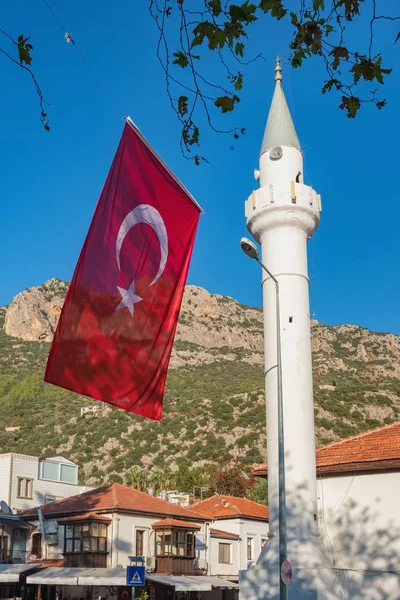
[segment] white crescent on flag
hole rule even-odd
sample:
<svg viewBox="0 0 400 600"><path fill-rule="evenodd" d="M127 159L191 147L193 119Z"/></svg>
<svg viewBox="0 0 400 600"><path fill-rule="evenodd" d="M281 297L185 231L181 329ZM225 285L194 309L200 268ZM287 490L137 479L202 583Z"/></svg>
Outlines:
<svg viewBox="0 0 400 600"><path fill-rule="evenodd" d="M121 250L123 242L126 236L133 227L138 224L143 223L151 226L156 234L159 241L161 254L158 271L150 285L154 285L161 276L165 268L168 257L168 236L164 222L159 212L152 206L145 204L140 204L127 214L122 223L119 229L116 242L116 260L118 265L118 269L121 270L120 261ZM134 305L143 299L134 293L135 281L133 281L131 285L127 290L118 286L117 287L122 297L122 299L116 310L127 307L132 317L134 314Z"/></svg>

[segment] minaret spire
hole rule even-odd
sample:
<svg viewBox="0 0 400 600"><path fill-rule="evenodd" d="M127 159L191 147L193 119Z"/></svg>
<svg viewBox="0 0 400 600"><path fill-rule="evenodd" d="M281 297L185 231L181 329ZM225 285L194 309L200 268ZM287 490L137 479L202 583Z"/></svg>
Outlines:
<svg viewBox="0 0 400 600"><path fill-rule="evenodd" d="M276 146L290 146L300 150L300 145L285 97L282 86L282 70L279 57L277 56L275 70L275 80L276 84L265 131L260 154L261 155Z"/></svg>
<svg viewBox="0 0 400 600"><path fill-rule="evenodd" d="M282 77L281 73L282 69L280 63L280 58L281 57L277 56L276 61L275 74L275 78L274 78L276 82L278 81L282 81Z"/></svg>

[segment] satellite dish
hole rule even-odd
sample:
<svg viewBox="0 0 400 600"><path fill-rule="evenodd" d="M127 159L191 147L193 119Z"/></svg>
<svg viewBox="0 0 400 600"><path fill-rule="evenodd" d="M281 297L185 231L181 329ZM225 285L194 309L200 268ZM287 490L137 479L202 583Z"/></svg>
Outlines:
<svg viewBox="0 0 400 600"><path fill-rule="evenodd" d="M12 514L12 512L10 508L6 502L2 500L1 502L0 500L0 508L3 514L7 515Z"/></svg>

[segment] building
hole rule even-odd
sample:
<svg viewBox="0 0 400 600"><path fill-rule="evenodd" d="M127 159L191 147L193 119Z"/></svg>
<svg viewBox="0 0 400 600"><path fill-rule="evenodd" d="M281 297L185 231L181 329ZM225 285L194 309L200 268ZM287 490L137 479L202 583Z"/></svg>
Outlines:
<svg viewBox="0 0 400 600"><path fill-rule="evenodd" d="M270 534L254 569L242 571L240 593L243 600L277 599L282 597L286 590L281 571L284 562L290 577L290 597L303 599L306 590L309 597L321 600L336 600L340 595L332 563L319 538L316 520L317 507L311 338L307 244L320 224L321 197L313 188L305 183L303 152L283 91L280 61L277 59L275 70L275 87L260 151L259 168L254 174L259 187L252 191L245 204L246 228L261 247L261 278L263 291L265 379L267 422L267 458L269 466L269 524ZM251 258L258 258L259 250L253 242L244 238L241 242L242 249ZM284 485L285 499L279 492ZM324 574L323 582L320 573Z"/></svg>
<svg viewBox="0 0 400 600"><path fill-rule="evenodd" d="M85 415L96 415L101 413L105 410L104 406L99 404L99 405L81 407L81 417Z"/></svg>
<svg viewBox="0 0 400 600"><path fill-rule="evenodd" d="M335 565L341 584L342 599L360 598L370 600L377 598L394 600L400 597L400 513L398 499L400 495L400 421L393 423L318 448L316 452L318 503L317 521L321 538ZM267 464L252 468L254 476L267 477Z"/></svg>
<svg viewBox="0 0 400 600"><path fill-rule="evenodd" d="M262 549L268 538L268 507L247 499L215 494L214 496L192 505L192 509L212 519L212 526L210 530L210 571L212 575L219 575L233 578L238 576L239 571L247 569L254 565Z"/></svg>
<svg viewBox="0 0 400 600"><path fill-rule="evenodd" d="M0 455L0 499L4 500L13 511L21 511L81 493L92 488L78 484L78 465L61 456L39 458L21 454L9 453Z"/></svg>
<svg viewBox="0 0 400 600"><path fill-rule="evenodd" d="M28 551L34 545L40 555L36 558L55 559L63 558L65 567L125 567L130 564L130 556L143 556L147 561L147 566L157 571L171 574L205 569L207 558L207 542L211 519L180 506L138 491L133 488L114 483L79 495L45 505L40 508L43 518L44 532L33 534L41 536L41 542L28 541ZM40 526L37 508L23 512L23 518L31 523L36 527ZM167 565L167 557L176 557L171 563ZM187 565L189 558L191 563L190 569Z"/></svg>
<svg viewBox="0 0 400 600"><path fill-rule="evenodd" d="M172 598L175 592L194 591L206 594L201 596L210 600L234 599L233 595L238 586L234 581L213 576L212 541L219 535L229 533L212 530L212 518L205 513L183 507L119 484L114 483L82 494L26 511L20 516L33 527L26 537L26 552L42 562L61 561L61 566L52 567L28 577L27 584L47 586L52 600L56 593L66 600L90 596L97 597L102 596L111 598L123 591L126 583L126 568L131 562L132 557L143 557L146 568L149 593L157 593L157 599ZM238 536L231 534L233 541L238 542Z"/></svg>

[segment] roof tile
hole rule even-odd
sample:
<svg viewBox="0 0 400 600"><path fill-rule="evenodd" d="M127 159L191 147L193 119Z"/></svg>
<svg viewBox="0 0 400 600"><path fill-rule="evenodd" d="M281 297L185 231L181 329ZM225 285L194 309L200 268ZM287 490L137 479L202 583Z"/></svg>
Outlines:
<svg viewBox="0 0 400 600"><path fill-rule="evenodd" d="M162 516L183 517L187 519L204 521L209 519L200 513L180 506L120 484L114 483L41 506L40 508L44 516L57 516L102 511L112 512L118 509ZM22 515L26 518L37 518L37 508L26 510Z"/></svg>
<svg viewBox="0 0 400 600"><path fill-rule="evenodd" d="M152 528L159 528L178 527L186 529L196 530L200 530L201 528L199 525L171 518L167 518L156 522L152 524Z"/></svg>
<svg viewBox="0 0 400 600"><path fill-rule="evenodd" d="M400 420L394 423L376 428L342 440L317 448L316 455L317 474L377 470L396 468L400 468ZM266 476L268 464L264 463L253 467L253 476Z"/></svg>
<svg viewBox="0 0 400 600"><path fill-rule="evenodd" d="M210 533L211 537L223 538L224 539L239 540L240 536L236 534L233 533L220 530L211 528Z"/></svg>
<svg viewBox="0 0 400 600"><path fill-rule="evenodd" d="M243 517L268 520L268 507L247 499L230 496L216 494L209 498L191 505L195 511L214 519L223 518L230 518Z"/></svg>

